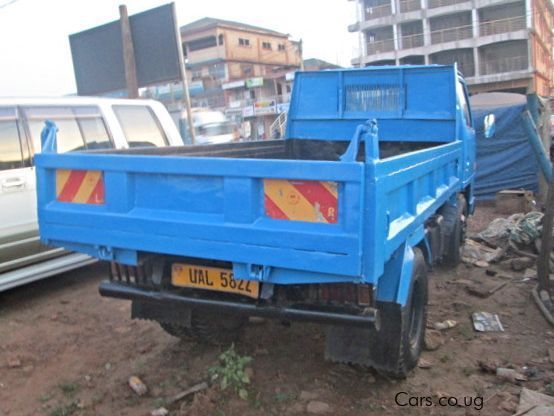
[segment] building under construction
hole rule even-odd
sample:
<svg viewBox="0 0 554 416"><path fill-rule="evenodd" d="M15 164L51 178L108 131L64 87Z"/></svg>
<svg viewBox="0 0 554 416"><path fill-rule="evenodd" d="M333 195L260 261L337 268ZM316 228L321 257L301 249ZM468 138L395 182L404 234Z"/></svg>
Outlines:
<svg viewBox="0 0 554 416"><path fill-rule="evenodd" d="M412 64L449 64L457 62L469 85L471 92L500 91L535 93L544 96L553 96L553 73L552 56L553 46L554 8L551 0L349 0L357 2L357 22L349 26L349 31L360 33L360 54L352 60L354 66Z"/></svg>

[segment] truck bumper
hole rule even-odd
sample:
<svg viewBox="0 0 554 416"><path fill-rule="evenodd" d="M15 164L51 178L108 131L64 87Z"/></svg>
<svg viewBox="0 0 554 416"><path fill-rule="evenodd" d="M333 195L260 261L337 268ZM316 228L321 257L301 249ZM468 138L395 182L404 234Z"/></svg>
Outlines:
<svg viewBox="0 0 554 416"><path fill-rule="evenodd" d="M368 328L378 327L379 323L378 309L368 308L364 314L359 315L289 307L281 307L270 305L260 305L220 300L204 299L179 295L168 292L155 291L108 281L103 281L98 288L101 296L123 299L159 303L166 307L173 305L197 309L211 309L219 312L279 319L284 320L313 322L317 323Z"/></svg>

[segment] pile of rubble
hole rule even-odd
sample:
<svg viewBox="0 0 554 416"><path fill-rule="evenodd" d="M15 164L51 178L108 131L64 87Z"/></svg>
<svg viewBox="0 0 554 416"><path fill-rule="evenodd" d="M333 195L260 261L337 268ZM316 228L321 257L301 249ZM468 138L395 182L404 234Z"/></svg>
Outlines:
<svg viewBox="0 0 554 416"><path fill-rule="evenodd" d="M524 278L530 279L536 276L535 264L540 250L541 242L543 213L536 211L532 211L526 214L518 213L505 218L496 218L488 225L486 229L473 236L467 238L462 250L462 258L465 263L469 263L479 267L488 268L491 263L501 263L509 262L511 267L515 271L525 271ZM551 271L554 272L554 254L552 258Z"/></svg>

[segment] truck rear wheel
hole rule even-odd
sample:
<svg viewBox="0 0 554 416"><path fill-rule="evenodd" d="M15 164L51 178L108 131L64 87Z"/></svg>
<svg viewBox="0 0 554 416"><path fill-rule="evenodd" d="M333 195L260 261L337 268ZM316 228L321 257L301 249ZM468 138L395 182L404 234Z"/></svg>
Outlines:
<svg viewBox="0 0 554 416"><path fill-rule="evenodd" d="M467 204L464 195L458 195L457 204L456 206L451 205L443 209L443 212L447 221L452 221L451 231L447 237L448 239L445 252L444 263L455 268L461 262L461 251L465 238L466 230Z"/></svg>
<svg viewBox="0 0 554 416"><path fill-rule="evenodd" d="M418 248L414 248L414 260L411 284L408 301L404 307L391 303L382 302L380 309L382 326L377 332L371 354L374 365L380 373L392 378L405 378L410 371L416 366L423 347L427 317L428 283L426 266L422 251Z"/></svg>
<svg viewBox="0 0 554 416"><path fill-rule="evenodd" d="M415 248L411 283L408 299L404 306L391 302L377 302L376 306L379 311L380 319L380 325L376 328L369 329L340 326L331 326L327 327L326 348L325 355L327 359L336 362L358 364L373 367L381 374L393 378L405 378L410 371L416 366L423 346L427 316L427 301L428 295L426 266L421 249Z"/></svg>
<svg viewBox="0 0 554 416"><path fill-rule="evenodd" d="M217 313L198 310L192 310L190 326L176 324L162 323L160 321L160 326L170 335L183 339L195 339L202 343L214 345L225 345L236 341L240 335L247 320L247 318L240 316L223 316Z"/></svg>

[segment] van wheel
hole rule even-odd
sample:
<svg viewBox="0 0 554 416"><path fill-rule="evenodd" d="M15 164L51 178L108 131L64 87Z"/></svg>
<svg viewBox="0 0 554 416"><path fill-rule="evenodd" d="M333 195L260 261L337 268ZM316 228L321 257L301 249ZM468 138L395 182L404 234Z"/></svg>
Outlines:
<svg viewBox="0 0 554 416"><path fill-rule="evenodd" d="M426 266L422 251L418 248L414 248L414 260L411 285L408 300L404 307L388 302L382 302L379 309L382 323L380 328L376 335L372 353L372 360L379 373L392 378L405 378L411 370L415 368L423 347L427 317L428 283Z"/></svg>
<svg viewBox="0 0 554 416"><path fill-rule="evenodd" d="M242 329L247 321L247 318L240 316L224 316L211 312L196 310L191 310L191 327L175 324L160 323L160 326L170 335L183 339L195 339L201 343L215 345L225 345L236 341L241 334Z"/></svg>

